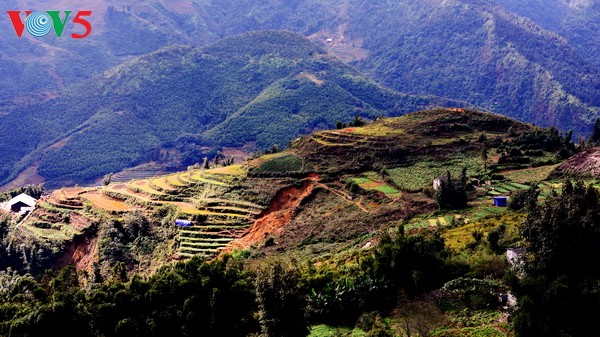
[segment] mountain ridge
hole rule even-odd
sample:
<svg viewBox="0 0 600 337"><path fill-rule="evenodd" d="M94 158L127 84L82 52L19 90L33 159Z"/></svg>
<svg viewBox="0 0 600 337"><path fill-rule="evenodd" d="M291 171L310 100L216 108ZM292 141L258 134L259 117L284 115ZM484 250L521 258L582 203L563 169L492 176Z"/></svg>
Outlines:
<svg viewBox="0 0 600 337"><path fill-rule="evenodd" d="M24 80L17 83L6 83L5 88L30 85L35 92L47 86L50 79L59 76L64 84L79 82L85 77L82 62L88 62L91 75L139 55L171 44L206 45L225 37L255 30L284 29L308 36L323 49L340 56L377 81L395 90L407 93L447 97L544 126L554 125L564 131L572 129L579 134L587 134L598 113L599 68L595 65L597 50L592 42L598 40L598 34L594 32L594 18L600 13L591 2L572 3L558 0L543 8L538 8L537 2L525 2L520 10L513 0L499 0L492 2L463 0L455 1L427 0L417 4L406 1L382 4L366 3L355 0L318 2L313 0L286 2L267 1L263 3L243 2L165 2L157 0L131 5L123 5L111 0L104 0L93 5L95 11L94 24L98 26L97 35L91 36L84 46L68 40L56 41L52 47L67 50L78 58L50 58L41 46L36 53L49 60L51 67L39 62L30 62L20 67L15 42L10 36L4 37L8 57L0 73L14 74L19 71ZM557 23L550 24L536 17L536 13L552 15ZM33 6L33 1L17 1L14 5ZM496 24L496 36L491 36L487 28ZM49 46L50 41L40 40L39 45ZM19 103L6 101L7 109ZM26 38L18 42L34 45ZM42 74L37 80L33 80L34 74ZM71 61L71 70L65 65Z"/></svg>
<svg viewBox="0 0 600 337"><path fill-rule="evenodd" d="M248 142L257 142L260 150L276 144L285 145L289 140L318 128L332 127L338 120L350 120L356 115L372 118L378 115L396 115L435 104L462 105L451 100L404 95L382 88L372 81L364 79L355 69L324 53L315 45L299 34L279 31L262 31L228 38L211 48L173 46L135 59L106 72L90 81L65 90L59 98L24 107L11 115L0 117L5 120L0 127L6 136L0 144L0 153L10 153L4 164L4 180L39 162L39 174L51 181L57 179L80 181L94 178L151 160L169 161L169 148L185 156L180 165L189 165L202 160L201 146L241 146ZM15 152L11 143L20 138L22 146ZM239 134L225 130L234 127L245 133ZM270 98L257 102L256 97Z"/></svg>

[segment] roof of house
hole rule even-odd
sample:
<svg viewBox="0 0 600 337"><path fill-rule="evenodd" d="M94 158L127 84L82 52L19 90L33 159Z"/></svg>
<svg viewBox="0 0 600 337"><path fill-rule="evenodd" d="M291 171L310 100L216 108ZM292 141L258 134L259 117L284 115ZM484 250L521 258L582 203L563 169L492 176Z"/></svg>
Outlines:
<svg viewBox="0 0 600 337"><path fill-rule="evenodd" d="M4 208L10 210L11 207L16 204L20 202L24 203L25 204L30 207L34 207L36 205L37 201L36 199L24 193L22 193L3 204Z"/></svg>

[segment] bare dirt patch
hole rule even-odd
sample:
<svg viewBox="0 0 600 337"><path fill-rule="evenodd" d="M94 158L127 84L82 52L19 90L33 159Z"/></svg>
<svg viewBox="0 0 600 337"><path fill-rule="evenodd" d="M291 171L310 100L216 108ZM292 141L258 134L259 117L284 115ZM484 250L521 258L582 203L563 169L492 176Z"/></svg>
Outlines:
<svg viewBox="0 0 600 337"><path fill-rule="evenodd" d="M283 231L286 225L291 221L295 211L299 207L303 200L312 194L315 183L315 178L304 179L301 186L292 186L286 187L280 190L273 199L267 210L263 211L258 219L254 223L243 237L232 242L231 246L239 248L248 248L254 244L262 242L268 237L272 235L280 235Z"/></svg>
<svg viewBox="0 0 600 337"><path fill-rule="evenodd" d="M560 173L572 174L585 177L600 177L600 147L594 147L596 148L587 149L580 153L570 158L555 169L555 172Z"/></svg>
<svg viewBox="0 0 600 337"><path fill-rule="evenodd" d="M92 263L98 259L96 258L97 252L97 244L98 238L96 235L88 236L83 235L76 238L67 248L57 262L55 266L59 270L65 266L72 265L79 271L83 271L92 272Z"/></svg>
<svg viewBox="0 0 600 337"><path fill-rule="evenodd" d="M316 75L309 73L303 73L298 75L294 78L299 79L306 79L312 82L318 86L321 86L324 82L323 80L319 79Z"/></svg>

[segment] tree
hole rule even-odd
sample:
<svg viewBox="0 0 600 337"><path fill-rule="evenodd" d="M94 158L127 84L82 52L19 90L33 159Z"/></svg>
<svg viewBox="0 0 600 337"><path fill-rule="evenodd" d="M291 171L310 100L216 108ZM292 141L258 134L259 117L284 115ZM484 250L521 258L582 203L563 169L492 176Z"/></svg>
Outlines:
<svg viewBox="0 0 600 337"><path fill-rule="evenodd" d="M515 210L520 210L526 207L531 208L537 203L537 199L540 193L537 184L534 184L527 189L523 190L519 190L511 193L510 200L508 204L508 208Z"/></svg>
<svg viewBox="0 0 600 337"><path fill-rule="evenodd" d="M517 336L600 336L600 327L596 322L596 311L589 308L600 308L600 269L596 267L600 257L600 208L598 192L591 186L585 186L580 181L574 184L567 180L563 184L562 193L550 195L541 205L536 204L531 207L521 230L527 253L524 260L524 268L526 275L518 289L520 306L514 323Z"/></svg>
<svg viewBox="0 0 600 337"><path fill-rule="evenodd" d="M111 183L113 173L109 173L105 175L102 181L103 185L107 186L108 185Z"/></svg>
<svg viewBox="0 0 600 337"><path fill-rule="evenodd" d="M296 271L292 269L286 269L279 263L275 263L259 271L256 278L256 291L257 301L259 308L259 320L263 334L268 337L303 337L308 335L308 324L305 313L306 304L306 300L299 287L299 278Z"/></svg>
<svg viewBox="0 0 600 337"><path fill-rule="evenodd" d="M365 125L366 124L365 120L361 117L357 115L356 115L351 125L355 127L361 127Z"/></svg>
<svg viewBox="0 0 600 337"><path fill-rule="evenodd" d="M204 157L202 167L205 169L210 169L210 165L208 159L208 157Z"/></svg>
<svg viewBox="0 0 600 337"><path fill-rule="evenodd" d="M466 207L468 202L467 193L467 181L466 168L464 168L461 175L458 179L453 178L448 170L445 176L438 177L439 180L439 184L436 188L435 194L436 200L440 209L458 209Z"/></svg>
<svg viewBox="0 0 600 337"><path fill-rule="evenodd" d="M223 154L219 151L218 151L214 158L214 166L217 167L220 163L223 158Z"/></svg>
<svg viewBox="0 0 600 337"><path fill-rule="evenodd" d="M487 172L487 165L489 157L488 152L488 147L486 142L484 141L482 145L481 152L481 156L483 163L483 168L484 172Z"/></svg>
<svg viewBox="0 0 600 337"><path fill-rule="evenodd" d="M444 322L444 316L434 304L426 301L415 301L413 302L402 303L398 312L401 324L401 328L407 337L417 336L422 337L428 337L432 335L433 330Z"/></svg>

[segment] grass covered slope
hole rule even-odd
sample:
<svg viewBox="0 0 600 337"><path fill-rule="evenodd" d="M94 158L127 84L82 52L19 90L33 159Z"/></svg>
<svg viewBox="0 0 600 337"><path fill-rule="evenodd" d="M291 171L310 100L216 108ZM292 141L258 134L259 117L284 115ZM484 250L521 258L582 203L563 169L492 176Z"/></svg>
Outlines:
<svg viewBox="0 0 600 337"><path fill-rule="evenodd" d="M127 251L135 259L163 261L170 256L214 255L223 250L258 248L269 251L274 242L279 250L298 249L304 254L313 250L335 251L356 240L363 241L383 226L407 220L417 215L432 212L435 208L435 202L428 193L433 179L448 170L456 174L465 166L471 176L484 175L480 155L482 134L493 144L516 142L518 135L534 131L535 127L498 115L464 109L439 109L422 111L395 118L380 119L364 126L318 132L295 140L289 150L259 157L237 165L212 168L208 170L196 168L172 174L124 181L119 179L104 188L79 188L58 190L40 204L39 209L20 227L31 235L59 242L68 246L72 238L84 235L104 237L106 228L116 227L113 220L124 222L132 214L149 228L155 228L153 243L143 244L145 248L124 244L121 248L113 247L108 240L99 246L109 260L115 258L112 249ZM191 219L195 224L188 228L176 228L173 222L175 218ZM524 188L524 184L512 185L508 182L491 186L499 191L505 188L516 190ZM426 218L413 223L415 229L430 221ZM493 167L496 160L491 157L489 167ZM441 220L437 222L448 225L451 220ZM490 190L488 195L495 195L496 191Z"/></svg>
<svg viewBox="0 0 600 337"><path fill-rule="evenodd" d="M236 165L209 163L211 168L191 167L185 171L159 176L116 181L101 188L64 188L42 199L33 214L17 226L8 224L1 240L11 257L2 263L40 272L45 268L74 265L87 285L138 284L141 278L126 278L135 272L152 278L172 268L184 270L200 261L237 261L253 272L277 260L292 264L299 274L311 324L328 324L313 328L313 336L332 336L338 326L356 326L355 332L389 329L399 332L412 328L414 319L428 319L427 331L452 336L472 335L511 336L506 310L500 305L498 294L510 290L510 267L506 260L506 249L522 245L519 228L525 217L523 210L493 206L492 197L506 195L511 202L529 196L529 183L537 183L539 200L554 198L563 186L548 175L573 144L554 129L543 129L489 113L464 109L434 109L375 121L362 126L317 132L294 141L288 150L258 156ZM456 176L466 166L467 204L457 209L439 208L431 180L449 170ZM177 227L175 219L191 219L192 226ZM421 295L435 298L424 308ZM481 153L486 145L488 150L487 166ZM173 282L166 288L170 289L189 282ZM171 265L171 261L188 260L186 264ZM350 334L352 329L340 329L338 333ZM212 258L232 253L222 260Z"/></svg>
<svg viewBox="0 0 600 337"><path fill-rule="evenodd" d="M451 167L452 158L478 158L481 145L478 141L482 133L489 139L503 139L516 138L517 134L532 130L532 126L499 115L464 109L439 109L422 111L400 117L379 120L364 127L319 132L298 141L294 144L298 152L303 154L311 167L316 170L352 171L371 170L375 168L395 169L399 167L417 165L425 161L435 161Z"/></svg>
<svg viewBox="0 0 600 337"><path fill-rule="evenodd" d="M5 154L0 171L0 181L7 181L32 164L39 163L39 174L51 182L70 180L76 182L97 178L109 172L115 172L146 161L168 161L160 151L176 150L186 158L181 166L194 164L205 156L197 149L202 145L218 146L239 145L255 141L259 148L266 148L276 144L284 145L292 138L309 133L316 128L332 127L337 120L350 120L356 115L373 118L378 115L396 115L437 104L456 105L448 100L404 95L384 89L361 76L356 70L327 55L308 40L295 33L276 31L262 31L228 38L206 48L172 47L144 56L112 69L85 84L65 90L59 98L30 105L1 118L0 132L7 137L0 138L0 154Z"/></svg>

